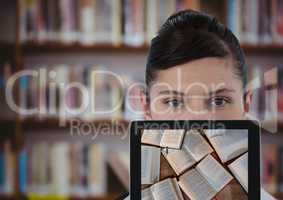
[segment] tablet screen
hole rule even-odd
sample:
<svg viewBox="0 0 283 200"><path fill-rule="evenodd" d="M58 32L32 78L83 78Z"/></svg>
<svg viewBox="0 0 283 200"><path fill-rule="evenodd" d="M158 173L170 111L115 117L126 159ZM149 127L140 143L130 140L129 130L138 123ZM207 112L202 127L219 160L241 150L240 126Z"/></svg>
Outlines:
<svg viewBox="0 0 283 200"><path fill-rule="evenodd" d="M219 200L230 199L240 200L249 199L249 133L249 128L239 128L235 127L225 128L225 123L222 128L212 128L206 127L204 128L185 126L172 127L159 124L160 126L141 128L140 133L140 193L141 199L148 200L176 200L180 199L203 200L215 199Z"/></svg>

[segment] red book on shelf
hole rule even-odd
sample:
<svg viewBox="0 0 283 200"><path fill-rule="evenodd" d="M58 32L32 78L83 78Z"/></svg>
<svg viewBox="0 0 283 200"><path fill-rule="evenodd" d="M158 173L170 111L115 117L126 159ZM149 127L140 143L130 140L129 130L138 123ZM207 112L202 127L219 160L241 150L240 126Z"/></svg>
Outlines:
<svg viewBox="0 0 283 200"><path fill-rule="evenodd" d="M279 158L279 192L283 194L283 147L281 147L279 151L278 160Z"/></svg>

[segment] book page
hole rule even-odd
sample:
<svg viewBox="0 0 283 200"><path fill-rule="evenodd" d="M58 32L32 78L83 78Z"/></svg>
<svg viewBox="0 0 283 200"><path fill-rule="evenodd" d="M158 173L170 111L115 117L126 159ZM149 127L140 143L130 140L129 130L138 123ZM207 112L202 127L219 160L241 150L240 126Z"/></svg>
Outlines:
<svg viewBox="0 0 283 200"><path fill-rule="evenodd" d="M233 179L233 178L225 168L214 158L210 155L209 155L203 159L197 166L196 168L201 174L208 182L214 189L217 193L218 192Z"/></svg>
<svg viewBox="0 0 283 200"><path fill-rule="evenodd" d="M248 130L238 129L212 129L208 130L204 130L205 133L212 145L215 149L221 160L224 163L244 153L248 150Z"/></svg>
<svg viewBox="0 0 283 200"><path fill-rule="evenodd" d="M163 149L162 152L164 156L167 160L171 167L172 167L178 176L180 174L197 162L194 159L186 149L182 147L182 149L180 150L172 149L168 149L168 153L167 154L166 149Z"/></svg>
<svg viewBox="0 0 283 200"><path fill-rule="evenodd" d="M165 131L164 129L162 136L160 144L161 147L166 147L171 148L180 149L180 148L182 144L185 132L185 130L183 129L166 129Z"/></svg>
<svg viewBox="0 0 283 200"><path fill-rule="evenodd" d="M160 148L149 146L142 145L141 148L141 183L144 184L152 184L157 181L159 180L160 162Z"/></svg>
<svg viewBox="0 0 283 200"><path fill-rule="evenodd" d="M151 191L150 187L148 188L147 188L143 190L142 189L141 195L141 199L144 200L154 200L154 198Z"/></svg>
<svg viewBox="0 0 283 200"><path fill-rule="evenodd" d="M228 166L229 168L232 172L241 185L242 185L246 192L248 192L248 153L246 153L243 155Z"/></svg>
<svg viewBox="0 0 283 200"><path fill-rule="evenodd" d="M162 135L162 130L146 129L144 129L143 132L141 140L141 143L146 144L148 144L160 146L160 143Z"/></svg>
<svg viewBox="0 0 283 200"><path fill-rule="evenodd" d="M193 157L195 161L199 161L200 160L207 155L213 152L213 150L208 143L203 137L199 131L195 130L190 130L186 132L185 138L183 143L183 147L188 150Z"/></svg>
<svg viewBox="0 0 283 200"><path fill-rule="evenodd" d="M179 186L176 178L172 178L171 181L172 179L172 183L176 193L178 194L176 195L180 198L177 199L183 200L183 195Z"/></svg>
<svg viewBox="0 0 283 200"><path fill-rule="evenodd" d="M176 181L176 179L174 179L168 178L164 180L157 183L150 187L155 200L183 200L183 197L179 195L181 194L181 193L179 189L177 186L176 188L174 183L173 185L173 181L177 182ZM175 191L178 190L179 190L179 191Z"/></svg>
<svg viewBox="0 0 283 200"><path fill-rule="evenodd" d="M214 190L207 181L196 169L193 169L189 171L180 176L178 184L179 184L181 188L184 192L190 199L197 200L210 200L216 195L216 191L214 191Z"/></svg>
<svg viewBox="0 0 283 200"><path fill-rule="evenodd" d="M153 153L152 160L153 160L151 170L152 168L151 178L152 176L152 182L154 182L154 183L160 180L160 165L161 149L159 148L153 148L155 149Z"/></svg>

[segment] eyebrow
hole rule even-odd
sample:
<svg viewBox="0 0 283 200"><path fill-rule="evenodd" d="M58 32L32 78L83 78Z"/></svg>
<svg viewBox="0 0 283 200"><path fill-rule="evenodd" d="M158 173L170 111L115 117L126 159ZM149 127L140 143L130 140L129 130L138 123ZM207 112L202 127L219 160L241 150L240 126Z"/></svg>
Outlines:
<svg viewBox="0 0 283 200"><path fill-rule="evenodd" d="M182 92L181 92L174 90L162 90L164 91L160 91L159 94L167 94L176 95L182 96L186 95Z"/></svg>
<svg viewBox="0 0 283 200"><path fill-rule="evenodd" d="M234 89L226 88L221 88L219 89L214 91L210 91L208 95L211 96L216 95L221 93L230 92L235 92L235 90Z"/></svg>
<svg viewBox="0 0 283 200"><path fill-rule="evenodd" d="M230 92L235 92L235 90L234 89L226 88L221 88L219 89L218 89L214 91L211 91L207 94L210 96L216 95L221 93ZM159 94L167 94L179 96L184 96L186 95L182 92L181 92L174 90L162 90L164 91L160 91Z"/></svg>

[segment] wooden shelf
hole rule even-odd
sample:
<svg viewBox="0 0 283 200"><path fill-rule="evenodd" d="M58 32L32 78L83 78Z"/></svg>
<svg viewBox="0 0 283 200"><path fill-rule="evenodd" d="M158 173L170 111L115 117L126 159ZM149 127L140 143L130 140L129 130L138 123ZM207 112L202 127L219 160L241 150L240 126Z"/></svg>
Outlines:
<svg viewBox="0 0 283 200"><path fill-rule="evenodd" d="M255 53L273 54L283 54L283 44L250 44L242 43L241 46L246 54Z"/></svg>
<svg viewBox="0 0 283 200"><path fill-rule="evenodd" d="M109 194L103 197L71 197L73 196L65 198L67 199L72 200L111 200L119 198L119 196L122 194ZM21 194L17 197L16 195L9 195L1 194L0 197L1 200L29 200L30 198L26 195ZM43 197L40 197L40 199L45 199L44 195ZM50 197L46 197L46 200L48 199L52 199Z"/></svg>
<svg viewBox="0 0 283 200"><path fill-rule="evenodd" d="M70 197L69 200L111 200L118 199L120 195L118 194L110 194L112 195L108 195L104 197L87 197L83 198L77 197Z"/></svg>
<svg viewBox="0 0 283 200"><path fill-rule="evenodd" d="M0 130L1 128L0 140L2 141L6 139L12 137L10 136L15 136L15 133L16 121L11 119L12 120L8 119L0 119Z"/></svg>
<svg viewBox="0 0 283 200"><path fill-rule="evenodd" d="M10 50L14 48L16 46L14 44L5 42L0 42L0 50L6 50L7 52L7 49Z"/></svg>
<svg viewBox="0 0 283 200"><path fill-rule="evenodd" d="M117 46L110 44L105 44L85 45L77 43L68 44L56 42L50 42L40 43L32 42L28 42L21 45L22 50L24 55L25 54L51 53L79 53L94 52L98 53L103 52L111 53L109 52L120 53L146 53L149 49L149 45L145 44L141 46L131 46L123 44ZM244 50L246 54L255 53L263 53L274 54L283 53L283 44L251 44L243 43L241 45Z"/></svg>
<svg viewBox="0 0 283 200"><path fill-rule="evenodd" d="M61 130L59 129L65 130L63 129L69 128L72 123L90 123L93 125L103 124L107 125L111 124L115 125L123 125L127 126L129 125L129 121L121 118L122 119L99 119L91 121L86 121L78 119L73 119L77 121L67 120L66 119L66 124L62 126L60 126L60 122L58 118L48 118L44 119L32 118L27 118L29 119L24 119L20 121L21 125L23 130L36 130L41 129L39 130L46 129L54 129Z"/></svg>
<svg viewBox="0 0 283 200"><path fill-rule="evenodd" d="M4 194L0 194L0 199L3 200L16 200L17 198L13 195Z"/></svg>
<svg viewBox="0 0 283 200"><path fill-rule="evenodd" d="M100 52L104 52L111 53L109 52L120 53L144 53L148 51L148 46L146 45L136 47L123 44L115 46L116 45L108 44L84 45L77 43L71 44L57 43L53 42L41 43L36 43L30 42L21 45L23 53L23 54L27 54L50 53L75 53Z"/></svg>

